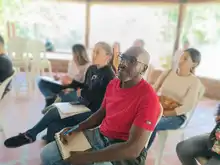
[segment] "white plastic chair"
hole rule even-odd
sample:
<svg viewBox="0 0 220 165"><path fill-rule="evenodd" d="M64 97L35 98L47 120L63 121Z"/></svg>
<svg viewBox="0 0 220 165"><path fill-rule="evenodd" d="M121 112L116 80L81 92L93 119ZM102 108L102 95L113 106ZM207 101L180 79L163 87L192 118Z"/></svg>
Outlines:
<svg viewBox="0 0 220 165"><path fill-rule="evenodd" d="M14 72L12 76L8 77L5 81L0 84L0 102L2 98L4 93L7 86L16 74L16 72L14 68ZM0 132L4 131L3 130L2 126L1 125L0 123ZM2 107L1 105L0 107Z"/></svg>
<svg viewBox="0 0 220 165"><path fill-rule="evenodd" d="M26 50L27 53L31 58L32 59L30 63L31 65L31 75L32 87L35 87L35 78L40 75L40 73L44 74L44 70L47 69L48 69L50 75L52 78L52 68L51 63L46 57L45 49L45 45L40 41L36 40L28 40Z"/></svg>
<svg viewBox="0 0 220 165"><path fill-rule="evenodd" d="M193 115L195 108L193 109L189 112L188 113L186 116L187 116L187 120L185 122L180 128L176 130L172 130L160 131L158 133L159 149L159 151L157 153L155 163L154 165L160 165L162 161L164 149L165 149L165 145L169 134L173 133L174 131L176 135L177 133L181 134L181 141L185 140L184 139L184 130L187 126L189 122ZM200 92L198 97L198 101L203 97L205 90L204 86L202 84L201 87Z"/></svg>
<svg viewBox="0 0 220 165"><path fill-rule="evenodd" d="M10 38L7 44L8 48L8 55L11 57L13 65L17 73L18 73L22 70L20 69L23 68L25 72L26 76L26 78L28 89L30 89L30 84L31 80L29 69L29 64L30 60L26 55L25 57L26 49L27 39L19 37L12 37L14 38ZM18 86L19 82L17 85ZM19 86L21 87L20 84Z"/></svg>
<svg viewBox="0 0 220 165"><path fill-rule="evenodd" d="M163 108L161 104L160 105L160 114L157 120L157 125L160 120L163 114ZM145 147L148 147L148 144L150 139L153 132L152 132L149 138L148 139L147 143L146 143Z"/></svg>

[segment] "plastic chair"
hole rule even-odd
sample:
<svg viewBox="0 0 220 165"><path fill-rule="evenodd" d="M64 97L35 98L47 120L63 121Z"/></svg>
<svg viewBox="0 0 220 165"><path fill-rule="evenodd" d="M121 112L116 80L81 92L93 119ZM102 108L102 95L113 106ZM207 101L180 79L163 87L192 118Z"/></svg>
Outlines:
<svg viewBox="0 0 220 165"><path fill-rule="evenodd" d="M185 140L184 139L184 130L187 126L189 122L193 115L195 108L193 109L189 112L188 113L186 116L187 116L187 120L185 122L180 128L176 130L172 130L160 131L158 133L159 149L159 151L156 157L156 160L154 165L160 165L162 161L163 154L165 147L166 142L169 134L173 133L174 131L176 135L177 134L180 133L181 135L181 141ZM201 87L200 92L198 97L198 101L203 97L205 90L204 86L202 84Z"/></svg>
<svg viewBox="0 0 220 165"><path fill-rule="evenodd" d="M4 93L7 86L16 74L16 72L14 68L14 72L12 76L8 77L5 81L0 84L0 99L2 99ZM4 131L3 130L3 128L0 124L0 132ZM0 107L2 107L1 105Z"/></svg>
<svg viewBox="0 0 220 165"><path fill-rule="evenodd" d="M10 38L7 44L8 48L8 55L11 57L13 65L17 73L19 73L21 70L23 68L25 72L26 76L27 85L29 90L30 90L30 85L31 79L29 69L30 59L26 56L25 55L26 49L27 39L19 37L12 37L14 38ZM16 92L18 92L17 90Z"/></svg>
<svg viewBox="0 0 220 165"><path fill-rule="evenodd" d="M32 87L35 87L35 80L36 76L40 76L40 73L44 74L44 70L47 69L48 69L50 75L52 78L52 68L51 63L46 57L45 49L45 45L40 41L36 40L28 40L27 44L26 51L28 55L31 59L30 63L31 65L31 77Z"/></svg>
<svg viewBox="0 0 220 165"><path fill-rule="evenodd" d="M163 114L163 108L161 104L160 105L160 114L157 120L157 124L159 122ZM153 132L151 132L150 137L148 139L147 144L146 142L145 146L147 149L148 145L150 139Z"/></svg>

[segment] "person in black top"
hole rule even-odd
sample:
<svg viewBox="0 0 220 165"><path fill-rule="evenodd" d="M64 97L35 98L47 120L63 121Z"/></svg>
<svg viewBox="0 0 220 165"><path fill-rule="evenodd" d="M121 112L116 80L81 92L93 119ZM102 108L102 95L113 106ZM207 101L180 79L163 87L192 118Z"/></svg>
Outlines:
<svg viewBox="0 0 220 165"><path fill-rule="evenodd" d="M71 85L77 90L78 102L74 104L82 104L89 108L91 111L72 116L67 118L61 119L58 109L53 105L46 108L49 110L39 122L31 129L27 131L16 136L12 137L8 139L4 142L5 146L11 148L17 147L34 142L36 139L37 134L44 130L44 129L48 128L47 137L45 140L49 142L54 140L54 133L58 132L64 128L76 125L86 119L99 109L103 100L107 85L115 76L112 65L112 50L111 46L104 42L98 42L95 46L93 53L93 65L89 67L87 71L85 81L84 83L80 83L74 80Z"/></svg>
<svg viewBox="0 0 220 165"><path fill-rule="evenodd" d="M0 34L0 84L13 74L13 67L12 62L9 57L5 54L4 47L4 40L2 36ZM3 95L4 96L9 90L10 83L9 83Z"/></svg>
<svg viewBox="0 0 220 165"><path fill-rule="evenodd" d="M196 158L201 157L207 158L208 160L209 161L205 164L208 165L219 165L220 163L220 106L219 104L217 111L215 121L216 121L216 125L212 132L196 136L183 141L177 144L176 149L177 155L182 165L198 165Z"/></svg>

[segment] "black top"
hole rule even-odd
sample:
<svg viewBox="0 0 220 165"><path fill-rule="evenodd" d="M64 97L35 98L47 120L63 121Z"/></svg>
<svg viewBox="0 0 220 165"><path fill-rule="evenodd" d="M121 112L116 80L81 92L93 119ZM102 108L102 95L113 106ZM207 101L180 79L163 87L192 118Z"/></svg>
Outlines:
<svg viewBox="0 0 220 165"><path fill-rule="evenodd" d="M81 88L81 97L79 100L82 104L86 105L92 111L97 111L100 107L105 94L106 88L108 84L115 76L115 74L111 66L107 65L107 66L101 68L97 68L97 66L93 65L88 68L88 69L85 76L85 80L84 83L81 83L74 80L73 81L69 87L77 89L77 88Z"/></svg>
<svg viewBox="0 0 220 165"><path fill-rule="evenodd" d="M1 83L13 74L13 67L12 62L8 56L4 54L1 54L0 57L0 83Z"/></svg>

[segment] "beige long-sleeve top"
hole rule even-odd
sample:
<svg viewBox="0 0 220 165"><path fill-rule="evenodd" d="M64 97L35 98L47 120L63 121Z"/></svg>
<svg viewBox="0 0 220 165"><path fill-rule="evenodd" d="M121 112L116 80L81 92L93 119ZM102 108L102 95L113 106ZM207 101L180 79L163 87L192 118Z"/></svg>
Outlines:
<svg viewBox="0 0 220 165"><path fill-rule="evenodd" d="M68 75L75 80L79 82L82 82L83 83L85 79L85 75L89 66L92 64L90 63L88 63L84 65L77 67L75 63L71 61L69 62L68 71Z"/></svg>
<svg viewBox="0 0 220 165"><path fill-rule="evenodd" d="M175 109L175 110L178 116L179 115L185 114L190 111L194 109L200 98L204 93L204 87L200 81L196 76L192 74L188 76L181 76L177 75L175 71L164 71L159 77L153 86L155 90L159 92L161 96L162 95L171 98L181 104L182 106L179 107ZM160 89L158 89L161 83L162 80L163 82ZM166 77L165 79L163 78Z"/></svg>

